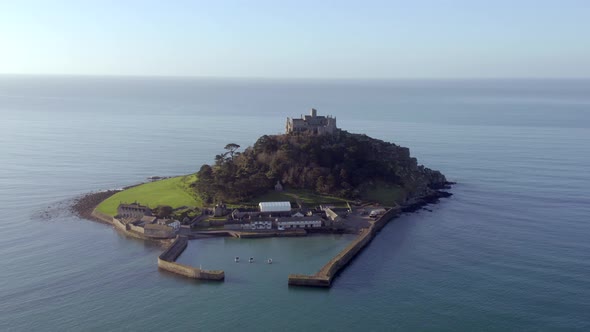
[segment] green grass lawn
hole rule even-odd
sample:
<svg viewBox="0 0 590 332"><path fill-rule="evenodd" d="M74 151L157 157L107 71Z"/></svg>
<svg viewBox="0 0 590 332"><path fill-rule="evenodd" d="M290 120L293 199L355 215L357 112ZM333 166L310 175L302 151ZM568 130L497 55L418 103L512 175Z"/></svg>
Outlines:
<svg viewBox="0 0 590 332"><path fill-rule="evenodd" d="M148 183L124 190L110 197L101 203L97 208L98 211L112 216L117 214L117 208L120 203L131 203L136 202L154 208L160 205L168 205L174 208L183 206L202 207L202 202L192 191L189 187L190 184L196 181L196 175L191 175L176 177Z"/></svg>
<svg viewBox="0 0 590 332"><path fill-rule="evenodd" d="M287 189L283 191L270 191L263 195L257 197L248 204L256 205L260 202L267 201L286 201L295 202L299 201L306 205L313 206L323 204L332 204L345 206L347 201L346 199L337 197L318 194L308 190L298 189Z"/></svg>

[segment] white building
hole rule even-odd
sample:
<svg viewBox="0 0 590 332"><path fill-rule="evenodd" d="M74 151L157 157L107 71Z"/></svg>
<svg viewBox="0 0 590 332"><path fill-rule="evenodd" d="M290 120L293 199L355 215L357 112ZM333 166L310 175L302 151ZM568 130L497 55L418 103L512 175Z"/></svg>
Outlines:
<svg viewBox="0 0 590 332"><path fill-rule="evenodd" d="M373 218L383 214L387 211L383 208L381 208L379 209L371 210L369 216Z"/></svg>
<svg viewBox="0 0 590 332"><path fill-rule="evenodd" d="M176 220L174 220L174 221L168 224L168 226L173 228L176 232L177 231L179 230L181 225L180 221Z"/></svg>
<svg viewBox="0 0 590 332"><path fill-rule="evenodd" d="M256 230L268 230L272 229L272 222L270 221L253 221L255 222L251 222L250 225L251 229Z"/></svg>
<svg viewBox="0 0 590 332"><path fill-rule="evenodd" d="M305 228L322 228L322 219L318 217L301 217L299 218L279 218L277 221L277 226L284 229Z"/></svg>
<svg viewBox="0 0 590 332"><path fill-rule="evenodd" d="M279 202L260 202L259 204L260 212L290 212L291 210L291 206L290 202L286 201L281 201Z"/></svg>
<svg viewBox="0 0 590 332"><path fill-rule="evenodd" d="M179 228L180 229L181 224L180 221L176 220L166 219L159 219L155 222L160 225L164 225L173 228L176 232Z"/></svg>

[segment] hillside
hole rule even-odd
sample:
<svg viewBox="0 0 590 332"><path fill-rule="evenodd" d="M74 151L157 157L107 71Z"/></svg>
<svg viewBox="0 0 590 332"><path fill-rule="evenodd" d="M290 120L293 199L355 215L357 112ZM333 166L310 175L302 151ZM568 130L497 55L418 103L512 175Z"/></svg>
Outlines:
<svg viewBox="0 0 590 332"><path fill-rule="evenodd" d="M198 172L198 180L193 186L198 195L207 203L222 201L232 203L248 200L272 190L278 181L287 188L304 189L325 195L331 195L351 199L369 199L394 193L398 202L427 194L430 190L444 187L447 183L445 175L418 164L416 159L411 157L409 149L361 134L354 134L341 130L332 135L286 134L260 137L253 146L240 153L236 144L228 144L224 153L217 155L214 165L203 165Z"/></svg>
<svg viewBox="0 0 590 332"><path fill-rule="evenodd" d="M117 207L122 203L132 203L137 202L152 208L162 205L166 205L175 208L184 206L199 207L203 204L194 193L189 186L196 181L196 177L192 175L170 178L138 185L119 192L111 196L99 204L96 208L98 212L113 216L117 214Z"/></svg>

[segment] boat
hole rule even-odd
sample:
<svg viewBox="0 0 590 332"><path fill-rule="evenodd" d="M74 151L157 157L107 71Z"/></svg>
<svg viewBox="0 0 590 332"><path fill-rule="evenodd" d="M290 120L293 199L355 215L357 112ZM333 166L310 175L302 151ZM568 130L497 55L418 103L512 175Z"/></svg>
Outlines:
<svg viewBox="0 0 590 332"><path fill-rule="evenodd" d="M268 264L272 264L272 259L270 258L268 258L267 261Z"/></svg>
<svg viewBox="0 0 590 332"><path fill-rule="evenodd" d="M236 255L235 260L236 263L239 262L239 257L237 256Z"/></svg>
<svg viewBox="0 0 590 332"><path fill-rule="evenodd" d="M249 263L253 263L254 259L255 258L251 257L249 259Z"/></svg>

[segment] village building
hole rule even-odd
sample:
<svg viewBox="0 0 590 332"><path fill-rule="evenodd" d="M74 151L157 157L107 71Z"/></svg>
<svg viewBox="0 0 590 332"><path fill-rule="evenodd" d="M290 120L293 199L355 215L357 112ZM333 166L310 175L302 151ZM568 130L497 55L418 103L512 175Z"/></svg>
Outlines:
<svg viewBox="0 0 590 332"><path fill-rule="evenodd" d="M268 213L270 212L272 213L277 212L281 213L282 212L290 212L291 210L291 206L290 202L286 201L281 201L277 202L260 202L259 205L260 212L264 213Z"/></svg>
<svg viewBox="0 0 590 332"><path fill-rule="evenodd" d="M336 118L329 116L318 116L316 109L312 108L309 115L302 115L300 119L292 118L287 118L286 127L286 134L299 133L306 133L322 135L323 134L332 134L337 130L336 123Z"/></svg>
<svg viewBox="0 0 590 332"><path fill-rule="evenodd" d="M220 203L215 205L213 214L214 214L215 217L218 217L223 216L227 214L227 208L225 204L224 203Z"/></svg>
<svg viewBox="0 0 590 332"><path fill-rule="evenodd" d="M117 216L124 218L135 218L139 219L145 216L151 216L152 212L150 208L146 206L141 205L138 203L134 203L130 204L120 204L117 209Z"/></svg>
<svg viewBox="0 0 590 332"><path fill-rule="evenodd" d="M250 228L254 230L268 230L272 229L272 221L268 220L264 221L254 221L250 223Z"/></svg>
<svg viewBox="0 0 590 332"><path fill-rule="evenodd" d="M176 231L179 229L180 229L181 222L177 220L167 219L158 219L156 222L157 224L166 226L170 227Z"/></svg>
<svg viewBox="0 0 590 332"><path fill-rule="evenodd" d="M251 222L247 221L231 220L233 221L228 221L224 223L224 229L231 230L236 230L251 229L250 227L250 223Z"/></svg>
<svg viewBox="0 0 590 332"><path fill-rule="evenodd" d="M231 213L231 217L233 220L237 220L250 219L254 217L260 216L261 212L257 209L251 208L235 208Z"/></svg>
<svg viewBox="0 0 590 332"><path fill-rule="evenodd" d="M258 218L257 220L251 221L229 221L224 224L224 229L235 230L269 230L273 229L273 222L272 218Z"/></svg>
<svg viewBox="0 0 590 332"><path fill-rule="evenodd" d="M277 218L276 222L278 229L289 229L302 228L306 229L313 228L322 228L322 219L319 217L313 216L311 217L301 217L281 218Z"/></svg>
<svg viewBox="0 0 590 332"><path fill-rule="evenodd" d="M333 222L337 222L341 221L342 218L337 212L330 208L327 208L323 211L325 212L327 217Z"/></svg>

